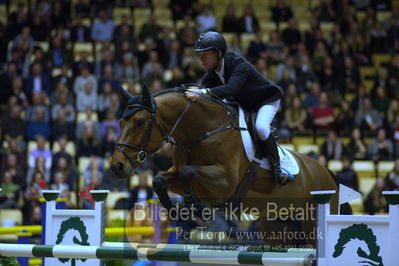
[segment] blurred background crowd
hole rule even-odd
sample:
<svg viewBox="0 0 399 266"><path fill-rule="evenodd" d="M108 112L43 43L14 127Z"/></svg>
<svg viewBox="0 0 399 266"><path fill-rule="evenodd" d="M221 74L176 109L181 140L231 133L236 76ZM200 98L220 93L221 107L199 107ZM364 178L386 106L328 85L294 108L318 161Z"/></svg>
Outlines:
<svg viewBox="0 0 399 266"><path fill-rule="evenodd" d="M364 204L360 201L357 211L373 213L386 211L386 204L379 196L378 190L399 188L399 12L399 2L387 0L200 0L75 0L71 1L61 0L0 0L0 86L1 124L1 186L0 209L22 209L24 224L37 223L40 211L38 201L41 189L60 189L65 197L70 198L69 206L83 205L72 192L78 192L91 185L116 192L123 192L127 199L121 208L152 196L151 178L158 173L171 167L170 144L165 145L160 153L145 162L131 181L114 179L109 167L109 157L120 132L118 121L124 108L111 84L117 80L132 94L140 93L142 81L148 83L152 92L189 83L199 83L205 71L192 49L198 34L207 30L216 30L223 33L228 43L229 50L242 55L255 65L262 74L283 87L287 94L273 124L278 130L281 144L314 157L336 174L337 180L363 193Z"/></svg>

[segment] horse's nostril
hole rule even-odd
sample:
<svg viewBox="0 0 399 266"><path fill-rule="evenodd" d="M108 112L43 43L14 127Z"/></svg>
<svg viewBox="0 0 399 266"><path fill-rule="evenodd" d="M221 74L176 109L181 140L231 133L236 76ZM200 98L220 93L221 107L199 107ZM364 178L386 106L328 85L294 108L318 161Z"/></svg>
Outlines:
<svg viewBox="0 0 399 266"><path fill-rule="evenodd" d="M124 164L122 162L118 162L117 165L117 167L118 171L122 171L124 167Z"/></svg>

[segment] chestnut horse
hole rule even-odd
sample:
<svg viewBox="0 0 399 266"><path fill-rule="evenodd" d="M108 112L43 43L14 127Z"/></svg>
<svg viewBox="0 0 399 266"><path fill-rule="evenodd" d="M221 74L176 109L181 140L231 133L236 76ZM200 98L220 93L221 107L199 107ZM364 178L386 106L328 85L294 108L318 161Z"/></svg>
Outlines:
<svg viewBox="0 0 399 266"><path fill-rule="evenodd" d="M174 165L167 171L155 177L153 183L154 190L158 195L163 206L169 210L174 207L167 193L168 189L185 197L187 203L201 204L205 202L209 206L221 206L233 199L243 178L252 164L247 158L242 143L237 113L231 107L220 100L205 96L194 102L188 101L185 97L183 88L167 89L151 95L144 85L142 95L132 96L119 86L117 87L127 107L120 121L121 134L111 159L111 169L117 178L129 178L134 170L146 157L154 154L167 142L174 144L172 157ZM280 233L288 230L306 233L306 238L300 237L307 245L314 244L315 216L314 207L310 207L313 203L309 192L315 190L337 190L337 186L327 169L308 156L290 150L298 164L300 171L290 183L281 189L277 184L271 171L259 168L248 186L241 201L244 212L248 212L247 206L259 210L259 230L266 233L262 238L267 244L275 246L298 244L298 238L288 238ZM337 210L337 200L334 196L331 208L334 214ZM267 233L275 235L270 237Z"/></svg>

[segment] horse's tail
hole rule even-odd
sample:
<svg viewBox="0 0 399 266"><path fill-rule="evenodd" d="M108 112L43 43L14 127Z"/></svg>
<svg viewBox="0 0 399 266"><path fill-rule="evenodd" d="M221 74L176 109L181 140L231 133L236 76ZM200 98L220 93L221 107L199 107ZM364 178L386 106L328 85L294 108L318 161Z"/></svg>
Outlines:
<svg viewBox="0 0 399 266"><path fill-rule="evenodd" d="M342 204L340 208L340 213L338 214L349 215L353 214L352 208L348 202ZM339 184L340 184L336 177L336 176L332 171L327 168L328 173L329 172L337 186L337 187L339 191ZM338 194L339 196L339 192L338 190Z"/></svg>

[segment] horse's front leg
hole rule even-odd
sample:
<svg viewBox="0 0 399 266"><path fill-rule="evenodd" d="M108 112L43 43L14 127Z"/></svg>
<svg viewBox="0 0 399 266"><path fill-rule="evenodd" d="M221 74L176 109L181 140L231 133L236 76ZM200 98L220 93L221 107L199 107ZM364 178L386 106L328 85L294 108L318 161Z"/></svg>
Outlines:
<svg viewBox="0 0 399 266"><path fill-rule="evenodd" d="M165 207L169 212L172 208L175 208L175 206L171 200L168 194L168 184L169 186L171 180L174 179L176 180L178 176L175 166L173 166L166 172L158 175L154 177L153 182L153 188L157 195L158 195L160 202L164 208Z"/></svg>

